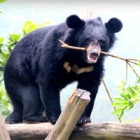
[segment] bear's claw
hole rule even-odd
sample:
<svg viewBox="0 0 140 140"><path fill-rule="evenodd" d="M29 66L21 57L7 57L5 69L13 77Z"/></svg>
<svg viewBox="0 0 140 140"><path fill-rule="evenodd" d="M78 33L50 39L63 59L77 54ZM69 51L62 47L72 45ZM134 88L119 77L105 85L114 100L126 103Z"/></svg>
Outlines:
<svg viewBox="0 0 140 140"><path fill-rule="evenodd" d="M91 123L91 119L90 118L86 116L82 116L79 120L77 124L77 126L81 126L87 123Z"/></svg>

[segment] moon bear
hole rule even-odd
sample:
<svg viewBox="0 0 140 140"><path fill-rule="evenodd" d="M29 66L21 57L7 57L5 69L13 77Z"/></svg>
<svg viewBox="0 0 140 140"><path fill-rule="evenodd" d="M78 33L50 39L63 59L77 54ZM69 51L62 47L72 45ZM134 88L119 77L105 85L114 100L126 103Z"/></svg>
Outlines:
<svg viewBox="0 0 140 140"><path fill-rule="evenodd" d="M6 118L6 122L11 124L15 123L28 122L34 123L35 122L44 122L48 121L55 124L61 112L60 99L60 91L67 85L74 81L78 82L77 88L83 89L89 91L91 94L91 98L90 102L79 120L78 125L83 125L83 124L91 122L90 116L93 108L98 89L104 74L104 61L105 55L100 53L101 51L108 52L112 48L115 41L116 40L115 33L119 32L122 28L122 22L117 18L112 18L104 24L100 17L95 18L86 20L81 19L78 15L70 15L65 22L57 25L44 27L36 30L30 33L24 37L17 43L10 56L5 67L4 72L4 77L5 87L10 99L13 106L13 112ZM59 39L72 46L85 47L86 49L85 51L81 51L70 49L62 48L60 42L57 40ZM44 110L45 115L41 115Z"/></svg>

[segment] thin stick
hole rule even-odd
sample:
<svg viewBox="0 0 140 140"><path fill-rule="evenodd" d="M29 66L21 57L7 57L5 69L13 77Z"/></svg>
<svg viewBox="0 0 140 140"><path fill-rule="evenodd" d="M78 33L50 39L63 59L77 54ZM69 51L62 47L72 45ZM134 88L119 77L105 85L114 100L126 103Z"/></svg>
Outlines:
<svg viewBox="0 0 140 140"><path fill-rule="evenodd" d="M120 59L120 60L127 61L136 65L138 65L138 60L136 59L129 59L117 56L106 52L101 51L101 54L105 54L105 55L109 56ZM67 48L77 50L85 51L86 49L87 48L81 47L71 46L65 43L61 40L58 39L58 41L62 44L60 45L64 48ZM135 62L134 63L134 61L135 61Z"/></svg>
<svg viewBox="0 0 140 140"><path fill-rule="evenodd" d="M101 53L106 55L109 56L120 59L121 60L126 61L132 63L136 65L137 65L139 64L133 61L139 61L134 59L129 59L117 56L106 52L101 51Z"/></svg>
<svg viewBox="0 0 140 140"><path fill-rule="evenodd" d="M128 80L128 62L126 60L126 84Z"/></svg>
<svg viewBox="0 0 140 140"><path fill-rule="evenodd" d="M104 86L110 100L113 105L113 101L110 93L104 80L102 80ZM117 113L117 115L119 122L122 122L118 115ZM116 107L113 107L115 111L116 111Z"/></svg>
<svg viewBox="0 0 140 140"><path fill-rule="evenodd" d="M77 50L82 50L83 51L87 49L82 47L69 46L69 45L65 43L61 40L58 39L58 41L62 44L60 45L64 48L67 48Z"/></svg>
<svg viewBox="0 0 140 140"><path fill-rule="evenodd" d="M137 77L140 77L140 76L134 69L130 63L127 63L130 67Z"/></svg>

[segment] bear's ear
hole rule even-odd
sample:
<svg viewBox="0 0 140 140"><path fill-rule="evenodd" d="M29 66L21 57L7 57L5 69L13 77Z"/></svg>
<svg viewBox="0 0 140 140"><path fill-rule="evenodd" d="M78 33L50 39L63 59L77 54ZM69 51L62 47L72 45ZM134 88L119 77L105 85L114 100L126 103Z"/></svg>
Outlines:
<svg viewBox="0 0 140 140"><path fill-rule="evenodd" d="M80 19L77 15L73 15L69 16L66 20L66 23L69 28L74 28L74 29L83 27L85 25L85 21Z"/></svg>
<svg viewBox="0 0 140 140"><path fill-rule="evenodd" d="M111 18L105 25L106 25L106 27L110 32L115 33L119 32L122 28L122 26L123 26L121 21L119 19L115 18Z"/></svg>

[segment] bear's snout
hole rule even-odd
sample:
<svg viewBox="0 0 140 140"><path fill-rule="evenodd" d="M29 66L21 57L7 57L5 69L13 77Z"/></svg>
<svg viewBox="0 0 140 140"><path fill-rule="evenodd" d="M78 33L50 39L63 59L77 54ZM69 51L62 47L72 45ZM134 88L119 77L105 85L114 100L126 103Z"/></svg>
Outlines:
<svg viewBox="0 0 140 140"><path fill-rule="evenodd" d="M99 44L95 45L89 45L87 48L87 62L90 63L96 63L98 59L99 55L100 57L101 48Z"/></svg>
<svg viewBox="0 0 140 140"><path fill-rule="evenodd" d="M90 56L92 59L96 59L99 55L98 53L94 52L90 54Z"/></svg>

